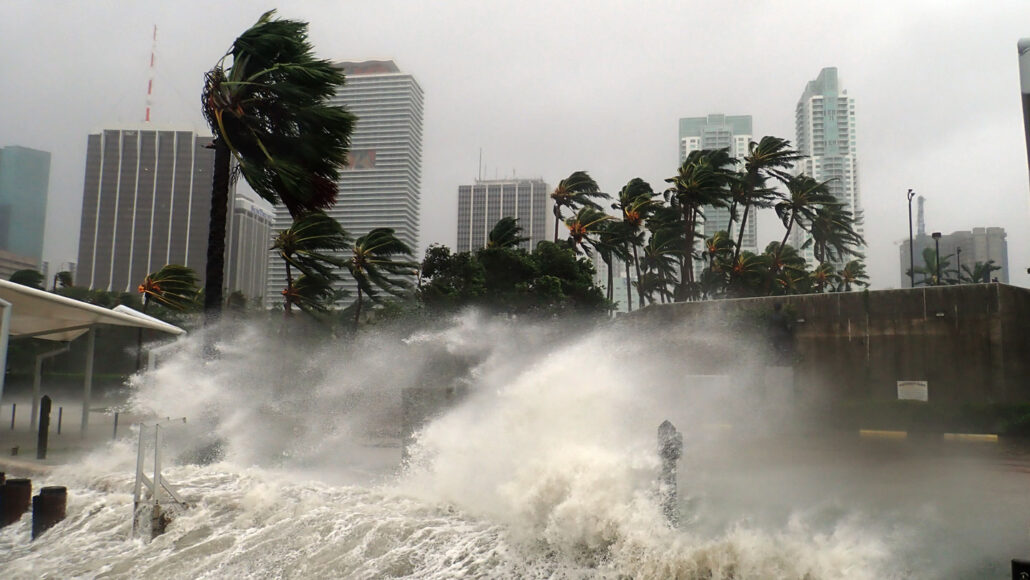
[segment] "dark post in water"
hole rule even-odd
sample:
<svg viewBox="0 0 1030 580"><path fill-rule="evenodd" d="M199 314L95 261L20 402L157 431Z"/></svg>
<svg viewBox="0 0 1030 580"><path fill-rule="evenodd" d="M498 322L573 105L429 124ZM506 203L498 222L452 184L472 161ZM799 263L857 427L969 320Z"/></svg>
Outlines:
<svg viewBox="0 0 1030 580"><path fill-rule="evenodd" d="M0 486L0 528L17 522L29 508L31 497L31 479L7 479L3 486Z"/></svg>
<svg viewBox="0 0 1030 580"><path fill-rule="evenodd" d="M32 539L34 540L41 534L66 518L67 490L64 486L48 486L41 489L40 494L32 498L33 517L32 522Z"/></svg>
<svg viewBox="0 0 1030 580"><path fill-rule="evenodd" d="M44 395L41 400L39 413L37 445L37 459L45 459L47 454L48 440L50 421L50 414L52 406L52 401L49 396Z"/></svg>
<svg viewBox="0 0 1030 580"><path fill-rule="evenodd" d="M670 523L674 526L678 523L677 494L677 463L682 454L683 438L670 421L666 420L658 427L658 446L659 454L662 460L662 470L659 482L659 491L663 512Z"/></svg>

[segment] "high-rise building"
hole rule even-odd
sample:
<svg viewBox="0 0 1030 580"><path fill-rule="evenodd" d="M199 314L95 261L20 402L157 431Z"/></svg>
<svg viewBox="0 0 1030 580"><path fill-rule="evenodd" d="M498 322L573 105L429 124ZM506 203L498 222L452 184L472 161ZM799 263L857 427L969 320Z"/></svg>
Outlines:
<svg viewBox="0 0 1030 580"><path fill-rule="evenodd" d="M226 287L232 290L242 292L250 303L260 306L266 305L267 274L272 236L272 226L274 219L273 207L263 200L255 200L237 192L234 199L226 248L227 253L225 261L226 265L225 279Z"/></svg>
<svg viewBox="0 0 1030 580"><path fill-rule="evenodd" d="M922 229L914 237L915 282L918 286L926 276L920 273L920 269L934 269L936 264L927 264L922 252L927 249L936 250L938 243L942 266L941 279L946 280L955 278L957 273L964 277L968 277L967 270L972 274L977 263L985 264L990 261L1001 269L989 272L987 280L972 280L976 282L987 282L995 280L1004 283L1009 283L1009 270L1006 235L1003 227L975 227L971 230L959 231L941 235L939 240L935 240ZM909 240L905 239L900 246L900 263L901 285L904 289L911 287L908 273L910 260L909 247Z"/></svg>
<svg viewBox="0 0 1030 580"><path fill-rule="evenodd" d="M549 208L550 191L543 179L513 179L509 180L478 180L472 185L460 185L458 191L457 252L464 252L485 247L490 230L504 217L516 217L524 237L530 238L519 246L530 251L539 242L549 239L553 233L552 213Z"/></svg>
<svg viewBox="0 0 1030 580"><path fill-rule="evenodd" d="M393 61L339 62L346 77L346 83L331 100L332 104L342 105L357 117L352 134L348 168L341 172L337 204L326 212L339 222L352 237L357 238L378 227L392 228L398 238L417 252L419 240L422 143L423 91L412 75L401 71ZM277 295L285 286L285 267L280 259L269 261L268 296ZM289 228L291 218L283 206L276 207L275 231ZM356 284L347 276L336 287L350 292L348 302L356 296Z"/></svg>
<svg viewBox="0 0 1030 580"><path fill-rule="evenodd" d="M1025 139L1027 148L1028 170L1030 172L1030 38L1023 38L1018 41L1017 46L1019 57L1019 67L1024 123Z"/></svg>
<svg viewBox="0 0 1030 580"><path fill-rule="evenodd" d="M191 130L156 130L148 126L144 128L107 130L88 136L76 284L109 291L133 291L146 275L168 264L179 264L191 267L202 280L205 274L214 154L211 137L203 137Z"/></svg>
<svg viewBox="0 0 1030 580"><path fill-rule="evenodd" d="M741 160L748 154L749 144L753 140L752 119L751 115L729 116L721 114L710 114L705 117L683 118L679 119L679 142L680 162L682 163L691 152L701 150L728 149L730 155ZM701 230L705 238L709 238L717 232L727 230L730 217L730 208L719 208L705 205L702 209L704 215ZM741 242L741 249L757 253L757 212L751 211L749 215ZM739 232L741 211L738 207L738 218L734 225L734 242ZM703 262L695 260L695 276L699 275L704 266Z"/></svg>
<svg viewBox="0 0 1030 580"><path fill-rule="evenodd" d="M828 187L834 196L859 219L862 215L858 176L854 100L840 82L836 67L823 68L817 78L808 83L796 107L796 149L806 157L796 164L796 170L806 174L821 182L829 181ZM800 249L808 233L797 227L792 234L792 245ZM811 247L801 251L809 263L814 265L813 251ZM860 220L856 232L864 236L864 229Z"/></svg>
<svg viewBox="0 0 1030 580"><path fill-rule="evenodd" d="M48 152L17 146L0 147L0 249L14 256L14 261L23 264L32 264L31 268L38 268L42 260L44 239L51 156Z"/></svg>

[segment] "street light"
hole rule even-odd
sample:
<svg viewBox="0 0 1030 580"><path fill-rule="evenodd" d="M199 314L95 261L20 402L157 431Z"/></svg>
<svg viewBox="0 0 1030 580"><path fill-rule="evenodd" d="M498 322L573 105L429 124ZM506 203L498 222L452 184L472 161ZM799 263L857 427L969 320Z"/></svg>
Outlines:
<svg viewBox="0 0 1030 580"><path fill-rule="evenodd" d="M935 285L940 285L941 281L940 268L939 243L941 236L941 232L933 232L931 235L935 242L936 273L936 280Z"/></svg>
<svg viewBox="0 0 1030 580"><path fill-rule="evenodd" d="M961 254L962 250L961 247L956 247L956 254L957 264L956 268L957 268L958 283L961 283L962 276L961 271Z"/></svg>
<svg viewBox="0 0 1030 580"><path fill-rule="evenodd" d="M912 189L908 189L907 195L908 205L908 211L910 240L910 269L909 273L910 279L910 287L914 288L914 250L912 218L912 201L916 194Z"/></svg>

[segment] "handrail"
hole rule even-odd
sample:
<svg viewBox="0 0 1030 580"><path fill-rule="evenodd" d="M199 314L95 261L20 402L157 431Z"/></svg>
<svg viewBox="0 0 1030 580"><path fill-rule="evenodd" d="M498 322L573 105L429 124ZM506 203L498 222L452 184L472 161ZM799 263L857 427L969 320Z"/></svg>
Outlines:
<svg viewBox="0 0 1030 580"><path fill-rule="evenodd" d="M179 422L186 423L186 418L174 419L168 418L150 425L139 423L139 438L137 454L136 474L133 497L133 517L132 536L135 537L137 532L139 508L143 495L143 487L150 491L153 508L159 510L161 502L162 490L178 505L186 507L186 503L171 484L164 478L161 472L161 425L177 424ZM144 472L145 456L145 443L147 428L153 426L154 448L154 455L153 478L148 477Z"/></svg>

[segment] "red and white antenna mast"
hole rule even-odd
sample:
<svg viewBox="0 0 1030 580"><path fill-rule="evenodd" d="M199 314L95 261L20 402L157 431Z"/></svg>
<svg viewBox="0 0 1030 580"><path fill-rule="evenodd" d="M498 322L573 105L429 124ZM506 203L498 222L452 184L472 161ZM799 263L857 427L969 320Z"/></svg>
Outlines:
<svg viewBox="0 0 1030 580"><path fill-rule="evenodd" d="M155 55L156 43L157 27L155 23L153 30L152 45L150 60L148 86L146 100L146 105L145 122L149 123L151 120L152 96L152 91L154 82L155 70Z"/></svg>

